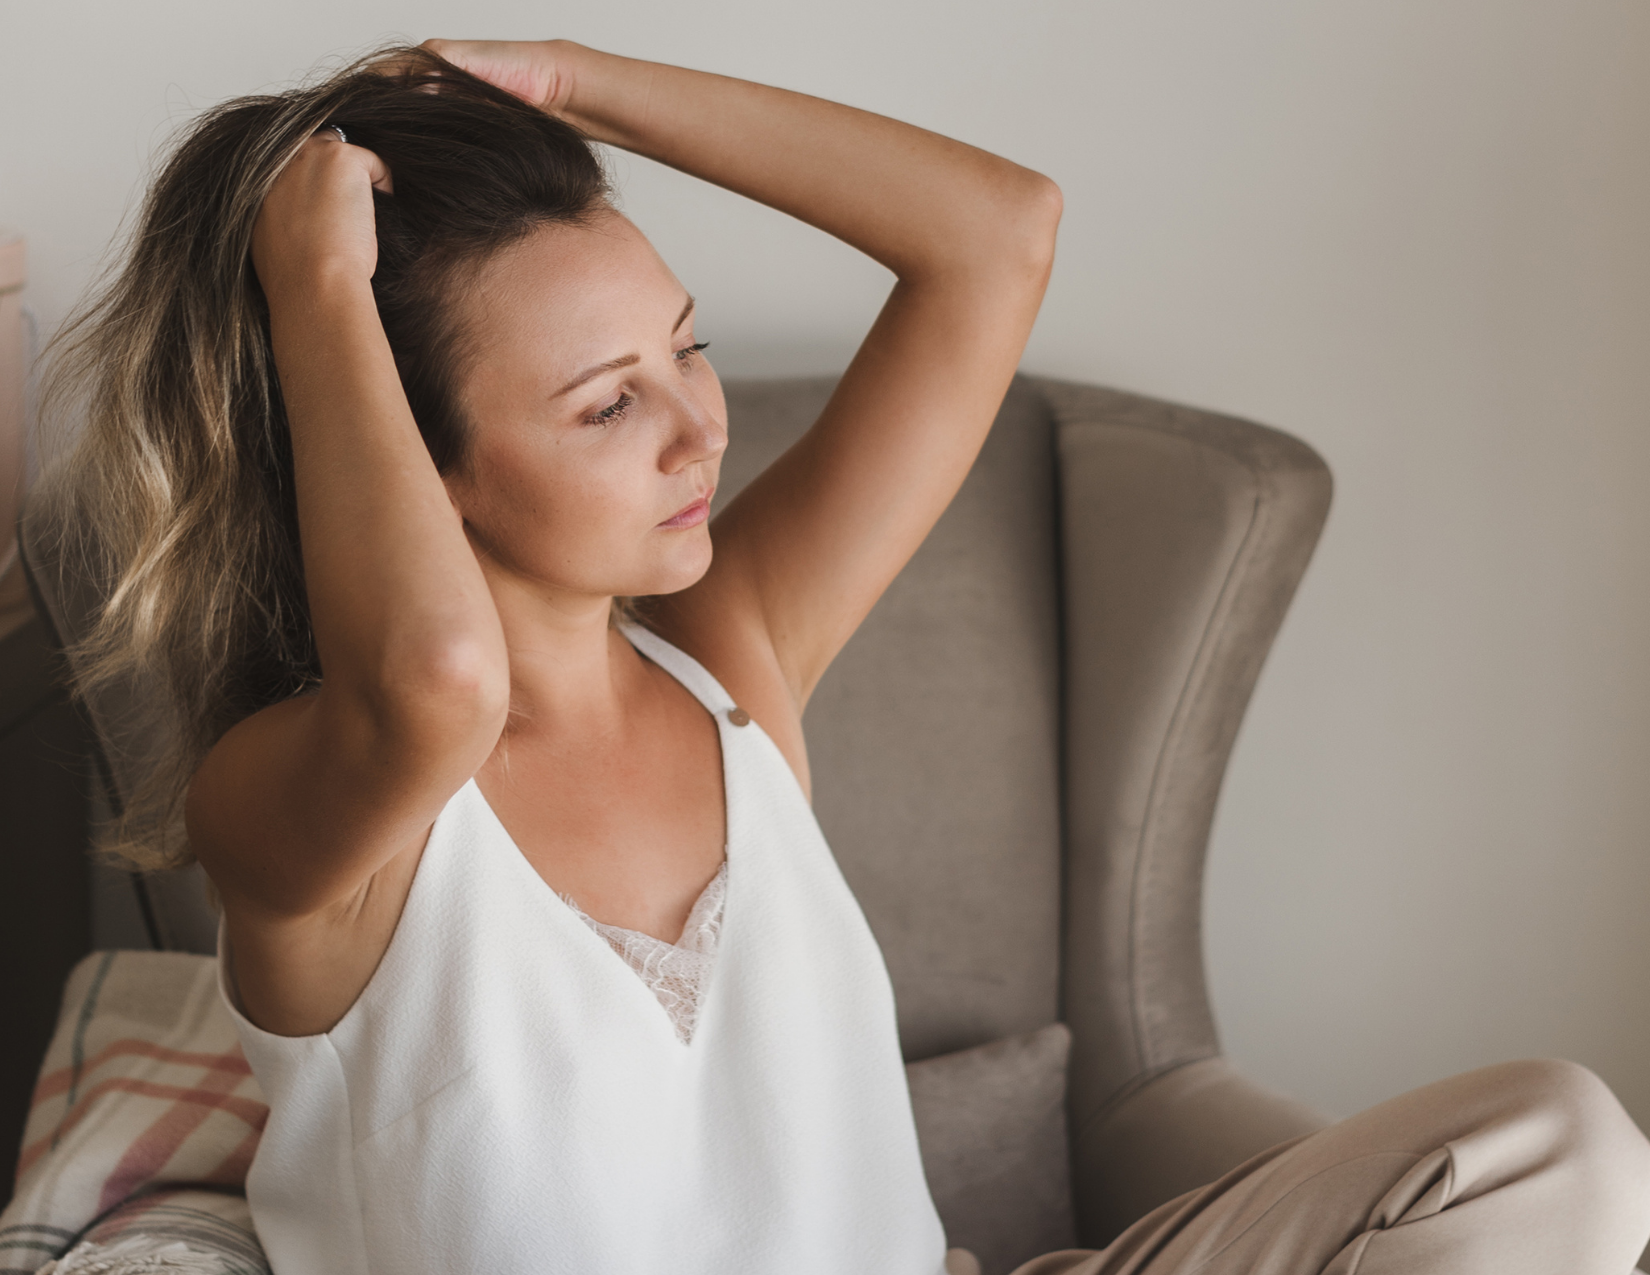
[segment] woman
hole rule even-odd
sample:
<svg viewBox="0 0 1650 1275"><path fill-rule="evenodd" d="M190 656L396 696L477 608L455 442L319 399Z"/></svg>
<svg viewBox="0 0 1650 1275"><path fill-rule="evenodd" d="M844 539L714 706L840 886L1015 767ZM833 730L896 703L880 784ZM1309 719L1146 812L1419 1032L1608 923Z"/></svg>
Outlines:
<svg viewBox="0 0 1650 1275"><path fill-rule="evenodd" d="M1037 173L924 131L816 99L573 46L432 42L294 93L228 104L197 127L155 186L134 257L65 366L92 386L90 431L73 473L95 543L107 546L119 583L84 656L92 678L158 674L177 705L178 747L121 828L128 851L170 861L196 854L221 896L223 991L272 1108L247 1191L277 1273L695 1271L932 1274L971 1265L945 1241L921 1174L886 971L811 815L801 713L819 677L950 501L978 451L1021 352L1050 271L1060 195ZM1650 1231L1650 1149L1596 1078L1565 1064L1514 1064L1436 1085L1264 1156L1142 1220L1104 1252L1046 1255L1029 1272L1625 1270ZM888 265L897 284L819 423L709 527L708 510L727 436L721 390L694 334L694 303L637 230L608 205L586 136L639 152L809 221ZM622 599L648 597L643 628Z"/></svg>

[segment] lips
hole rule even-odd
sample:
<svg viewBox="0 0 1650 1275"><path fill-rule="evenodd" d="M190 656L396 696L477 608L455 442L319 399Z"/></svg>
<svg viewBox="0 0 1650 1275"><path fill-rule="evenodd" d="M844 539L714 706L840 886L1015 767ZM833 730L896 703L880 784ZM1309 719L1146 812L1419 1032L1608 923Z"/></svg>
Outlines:
<svg viewBox="0 0 1650 1275"><path fill-rule="evenodd" d="M693 527L707 520L709 512L710 494L706 493L668 519L657 525L663 529L679 529Z"/></svg>

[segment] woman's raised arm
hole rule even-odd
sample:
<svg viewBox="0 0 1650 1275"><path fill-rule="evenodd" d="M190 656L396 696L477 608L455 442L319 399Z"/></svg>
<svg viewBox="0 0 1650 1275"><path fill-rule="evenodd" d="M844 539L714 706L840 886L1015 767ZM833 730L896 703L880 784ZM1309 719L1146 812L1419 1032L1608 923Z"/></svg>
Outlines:
<svg viewBox="0 0 1650 1275"><path fill-rule="evenodd" d="M1049 276L1062 200L1053 181L1007 160L916 127L821 99L711 74L609 55L563 41L503 44L432 41L425 47L574 123L596 139L637 152L793 215L857 247L895 272L897 284L822 416L806 437L739 496L715 525L716 560L702 582L660 603L661 626L681 635L719 670L737 670L759 660L782 678L798 715L818 678L951 501L979 450L1018 363Z"/></svg>
<svg viewBox="0 0 1650 1275"><path fill-rule="evenodd" d="M448 798L488 756L504 721L509 682L504 636L484 577L408 407L370 288L377 253L371 187L389 179L377 157L328 134L305 143L267 197L254 231L253 260L269 306L271 337L290 429L305 581L324 682L320 691L276 704L231 727L196 771L186 806L191 842L226 902L243 994L263 1025L287 1033L328 1027L370 972L334 969L337 960L377 958L371 944L327 944L313 932L330 910L359 911L356 898L381 866L420 839Z"/></svg>

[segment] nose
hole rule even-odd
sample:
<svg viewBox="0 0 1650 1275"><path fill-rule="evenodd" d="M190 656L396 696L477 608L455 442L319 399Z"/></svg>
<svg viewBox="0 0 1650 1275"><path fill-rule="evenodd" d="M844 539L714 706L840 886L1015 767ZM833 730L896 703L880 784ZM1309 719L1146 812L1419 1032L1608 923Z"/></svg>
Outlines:
<svg viewBox="0 0 1650 1275"><path fill-rule="evenodd" d="M718 459L727 447L728 437L725 421L720 414L694 394L684 388L673 404L670 435L661 460L661 469L673 475L690 465Z"/></svg>

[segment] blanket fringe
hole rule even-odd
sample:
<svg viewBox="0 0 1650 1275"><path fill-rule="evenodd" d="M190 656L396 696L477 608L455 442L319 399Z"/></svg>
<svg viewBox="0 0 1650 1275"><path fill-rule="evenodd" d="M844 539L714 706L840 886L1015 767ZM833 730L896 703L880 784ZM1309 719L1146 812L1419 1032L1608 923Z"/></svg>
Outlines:
<svg viewBox="0 0 1650 1275"><path fill-rule="evenodd" d="M36 1275L230 1275L230 1268L225 1266L223 1255L201 1252L180 1241L168 1241L140 1235L128 1237L107 1246L88 1242L82 1243L61 1258L42 1267Z"/></svg>

